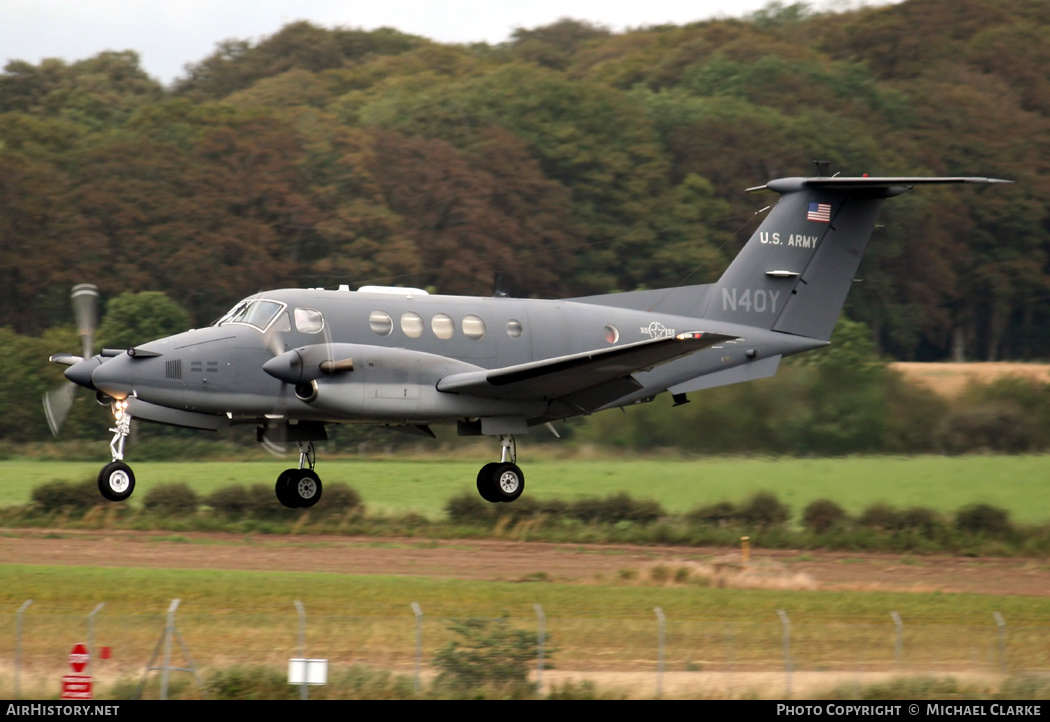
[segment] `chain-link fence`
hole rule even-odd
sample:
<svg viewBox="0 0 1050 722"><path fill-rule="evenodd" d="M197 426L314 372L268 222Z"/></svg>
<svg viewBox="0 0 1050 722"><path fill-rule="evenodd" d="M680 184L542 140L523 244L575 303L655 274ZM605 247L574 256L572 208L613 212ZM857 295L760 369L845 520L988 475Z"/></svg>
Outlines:
<svg viewBox="0 0 1050 722"><path fill-rule="evenodd" d="M670 684L680 694L731 683L743 690L750 683L763 697L791 696L812 675L849 675L849 679L893 676L1050 674L1050 623L1041 619L1008 619L990 613L985 624L974 621L914 624L887 609L884 622L846 619L818 620L786 610L761 618L724 620L665 617L658 608L643 610L636 616L605 619L548 613L534 604L534 614L499 618L499 624L534 642L529 663L530 680L544 685L560 679L589 679L643 690L642 695L658 695ZM425 684L439 672L438 655L452 644L463 647L462 618L428 615L426 609L406 601L403 614L392 613L386 606L373 615L314 614L290 600L285 610L214 609L207 599L195 599L148 612L98 606L77 610L37 602L22 604L0 631L4 673L0 696L30 698L57 694L62 675L71 673L68 662L74 643L89 645L91 660L86 672L94 677L96 689L162 675L165 668L194 669L202 678L214 670L238 666L263 666L285 671L291 658L326 659L330 671L361 665L405 675Z"/></svg>

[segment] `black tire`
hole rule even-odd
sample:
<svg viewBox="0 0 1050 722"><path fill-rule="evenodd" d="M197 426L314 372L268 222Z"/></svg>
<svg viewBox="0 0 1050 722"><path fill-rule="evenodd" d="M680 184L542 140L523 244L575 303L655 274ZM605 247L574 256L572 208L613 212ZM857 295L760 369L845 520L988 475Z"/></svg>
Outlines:
<svg viewBox="0 0 1050 722"><path fill-rule="evenodd" d="M98 483L99 491L105 499L115 502L124 501L132 495L135 487L135 479L134 474L129 466L121 461L115 461L103 467L98 476Z"/></svg>
<svg viewBox="0 0 1050 722"><path fill-rule="evenodd" d="M278 476L275 486L275 491L277 498L282 505L289 508L299 508L298 500L293 495L291 491L291 480L293 475L298 473L299 469L287 469Z"/></svg>
<svg viewBox="0 0 1050 722"><path fill-rule="evenodd" d="M493 486L495 494L503 502L512 502L521 496L525 485L525 479L522 471L516 464L510 463L497 464L497 469L493 472L494 482Z"/></svg>
<svg viewBox="0 0 1050 722"><path fill-rule="evenodd" d="M479 493L484 500L492 503L496 503L503 500L496 492L497 478L495 474L496 469L502 465L494 462L485 465L479 472L477 478L477 489Z"/></svg>
<svg viewBox="0 0 1050 722"><path fill-rule="evenodd" d="M293 501L296 507L303 508L309 508L313 506L320 500L323 489L319 476L313 471L306 469L292 469L288 479L288 498Z"/></svg>

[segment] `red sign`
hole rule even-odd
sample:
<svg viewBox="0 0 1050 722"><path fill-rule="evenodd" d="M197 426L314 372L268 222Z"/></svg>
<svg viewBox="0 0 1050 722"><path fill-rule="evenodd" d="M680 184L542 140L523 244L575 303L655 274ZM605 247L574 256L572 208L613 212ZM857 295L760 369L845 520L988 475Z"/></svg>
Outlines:
<svg viewBox="0 0 1050 722"><path fill-rule="evenodd" d="M62 688L61 699L72 700L92 700L92 677L88 675L67 675L62 678Z"/></svg>
<svg viewBox="0 0 1050 722"><path fill-rule="evenodd" d="M90 658L86 646L82 643L78 643L73 648L69 656L69 663L75 673L79 675L87 666Z"/></svg>

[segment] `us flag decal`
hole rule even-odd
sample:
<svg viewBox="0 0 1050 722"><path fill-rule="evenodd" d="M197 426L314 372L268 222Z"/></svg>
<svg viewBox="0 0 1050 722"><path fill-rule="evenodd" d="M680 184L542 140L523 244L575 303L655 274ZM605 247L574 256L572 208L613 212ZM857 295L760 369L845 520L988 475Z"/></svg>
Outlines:
<svg viewBox="0 0 1050 722"><path fill-rule="evenodd" d="M810 202L808 207L807 220L823 222L830 222L831 205L824 203Z"/></svg>

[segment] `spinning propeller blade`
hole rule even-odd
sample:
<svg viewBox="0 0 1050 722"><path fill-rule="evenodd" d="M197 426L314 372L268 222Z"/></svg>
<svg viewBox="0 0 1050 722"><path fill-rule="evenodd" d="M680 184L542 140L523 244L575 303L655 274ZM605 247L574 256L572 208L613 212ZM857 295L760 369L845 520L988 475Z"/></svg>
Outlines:
<svg viewBox="0 0 1050 722"><path fill-rule="evenodd" d="M72 289L71 298L74 313L82 345L82 355L78 357L68 354L56 354L51 357L51 361L72 366L77 362L93 356L94 333L97 323L97 312L99 296L98 287L93 284L79 284ZM75 399L77 386L68 382L46 393L43 402L46 418L52 434L57 437Z"/></svg>

